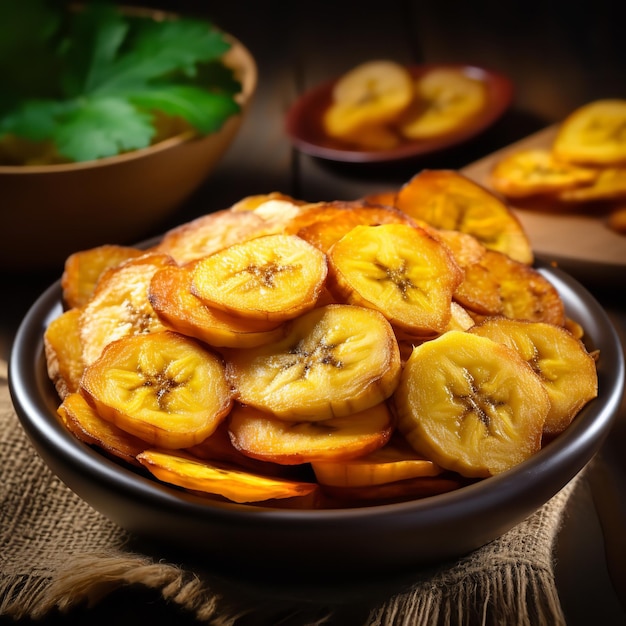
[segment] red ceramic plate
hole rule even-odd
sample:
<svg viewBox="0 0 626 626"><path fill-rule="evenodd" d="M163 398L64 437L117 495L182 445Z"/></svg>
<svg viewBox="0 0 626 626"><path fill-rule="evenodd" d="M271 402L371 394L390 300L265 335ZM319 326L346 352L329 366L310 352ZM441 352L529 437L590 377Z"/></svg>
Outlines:
<svg viewBox="0 0 626 626"><path fill-rule="evenodd" d="M305 93L294 103L287 113L286 122L286 130L294 145L301 151L312 156L330 160L359 163L380 163L403 160L439 151L463 142L477 135L495 122L509 108L513 95L513 86L510 80L502 74L477 66L453 64L424 64L407 67L415 79L432 69L443 68L461 69L466 75L482 80L487 88L487 103L483 110L472 119L471 123L456 130L428 140L408 140L391 149L385 150L360 150L351 145L326 135L322 126L322 115L331 103L332 90L338 78L328 81Z"/></svg>

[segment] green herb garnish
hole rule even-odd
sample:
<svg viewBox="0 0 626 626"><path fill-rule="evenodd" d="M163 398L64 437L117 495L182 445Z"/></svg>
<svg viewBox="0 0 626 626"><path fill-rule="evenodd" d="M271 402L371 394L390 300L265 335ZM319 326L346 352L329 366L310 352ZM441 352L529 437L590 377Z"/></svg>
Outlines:
<svg viewBox="0 0 626 626"><path fill-rule="evenodd" d="M146 147L158 138L157 119L181 120L202 136L217 131L229 117L241 109L234 98L241 86L230 69L222 65L221 58L231 45L210 22L187 18L158 20L123 13L113 6L102 2L92 3L79 10L56 9L42 0L1 0L0 5L0 74L3 84L0 90L0 141L15 140L52 145L59 161L87 161Z"/></svg>

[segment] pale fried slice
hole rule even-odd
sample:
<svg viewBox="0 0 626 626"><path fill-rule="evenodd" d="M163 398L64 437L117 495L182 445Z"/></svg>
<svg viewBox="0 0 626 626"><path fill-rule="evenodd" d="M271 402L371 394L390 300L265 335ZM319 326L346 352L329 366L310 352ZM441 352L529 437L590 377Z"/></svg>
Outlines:
<svg viewBox="0 0 626 626"><path fill-rule="evenodd" d="M470 311L479 315L493 316L500 315L511 318L546 322L561 326L565 325L565 315L564 306L558 291L539 271L523 263L517 262L505 255L489 249L480 260L465 267L465 277L454 293L454 299Z"/></svg>
<svg viewBox="0 0 626 626"><path fill-rule="evenodd" d="M273 232L272 227L267 224L266 220L254 211L237 211L223 210L207 214L169 230L155 248L156 250L170 255L180 264L195 260L229 247L231 245Z"/></svg>
<svg viewBox="0 0 626 626"><path fill-rule="evenodd" d="M412 107L403 115L399 123L400 133L413 140L421 140L441 136L467 126L487 105L487 92L483 81L468 75L456 68L436 68L425 73L415 81L415 96Z"/></svg>
<svg viewBox="0 0 626 626"><path fill-rule="evenodd" d="M441 468L433 462L416 453L414 449L408 445L403 438L397 436L392 438L386 445L366 455L350 460L321 460L312 462L312 467L318 482L322 485L338 487L363 487L388 483L419 477L437 476L443 472Z"/></svg>
<svg viewBox="0 0 626 626"><path fill-rule="evenodd" d="M576 163L591 165L614 166L626 164L626 99L600 99L578 108L564 120L553 143L552 149L555 155L560 159Z"/></svg>
<svg viewBox="0 0 626 626"><path fill-rule="evenodd" d="M584 167L556 158L551 149L545 148L536 148L516 151L508 154L498 161L492 170L490 176L490 183L493 189L510 198L522 198L537 195L557 193L591 184L597 177L600 171L596 168Z"/></svg>
<svg viewBox="0 0 626 626"><path fill-rule="evenodd" d="M146 254L144 250L132 247L106 244L71 254L66 260L61 280L64 303L70 308L79 307L85 304L93 294L97 282L101 275L106 269L116 266L126 260Z"/></svg>
<svg viewBox="0 0 626 626"><path fill-rule="evenodd" d="M434 239L423 229L404 224L386 224L378 226L355 226L329 250L329 290L348 303L375 309L381 312L394 326L410 333L427 335L441 332L449 322L452 295L464 276L447 247Z"/></svg>
<svg viewBox="0 0 626 626"><path fill-rule="evenodd" d="M149 285L148 298L155 312L164 324L181 333L201 340L215 347L249 348L276 341L284 335L284 326L275 322L237 317L218 309L210 307L192 293L191 286L197 260L182 266L170 266L162 268L153 275Z"/></svg>
<svg viewBox="0 0 626 626"><path fill-rule="evenodd" d="M501 252L522 263L531 264L533 260L533 254L529 240L520 222L508 206L490 191L455 170L422 170L401 187L396 197L396 207L418 220L422 220L438 229L457 230L472 235L487 248Z"/></svg>
<svg viewBox="0 0 626 626"><path fill-rule="evenodd" d="M551 324L531 322L501 318L490 318L473 327L470 332L486 337L515 349L531 366L546 387L550 401L550 408L544 426L544 433L552 436L564 431L584 405L597 396L598 390L598 380L595 362L582 343L563 328Z"/></svg>
<svg viewBox="0 0 626 626"><path fill-rule="evenodd" d="M106 452L132 465L138 465L136 458L146 447L146 443L141 439L128 433L100 417L94 409L80 393L72 393L65 397L57 412L66 426L78 439L88 444L97 446Z"/></svg>
<svg viewBox="0 0 626 626"><path fill-rule="evenodd" d="M485 477L503 472L530 457L540 449L544 423L550 407L547 391L539 378L516 351L490 339L466 332L450 331L439 337L416 347L404 368L400 382L393 396L398 418L398 427L416 451L443 467L469 477Z"/></svg>
<svg viewBox="0 0 626 626"><path fill-rule="evenodd" d="M296 206L306 204L305 202L292 197L290 195L275 191L270 193L247 196L241 199L231 206L230 210L235 212L246 211L255 211L268 203L275 202L281 206ZM284 205L281 203L287 203Z"/></svg>
<svg viewBox="0 0 626 626"><path fill-rule="evenodd" d="M337 304L317 308L291 321L285 338L271 344L248 350L224 350L229 378L239 401L282 418L294 420L321 420L348 415L367 409L385 400L393 392L400 374L400 359L398 346L391 325L379 312L361 307Z"/></svg>
<svg viewBox="0 0 626 626"><path fill-rule="evenodd" d="M105 271L98 283L94 295L82 309L80 320L80 338L82 346L82 357L85 365L91 364L101 353L103 348L110 342L125 335L142 334L163 330L164 326L149 302L148 289L152 277L159 269L175 264L169 254L149 253L140 257L134 258Z"/></svg>
<svg viewBox="0 0 626 626"><path fill-rule="evenodd" d="M259 502L271 499L279 499L305 496L317 490L318 486L314 483L262 476L200 460L184 453L150 449L138 455L139 462L161 481L195 491L219 495L229 500L240 503Z"/></svg>
<svg viewBox="0 0 626 626"><path fill-rule="evenodd" d="M323 115L323 126L326 133L332 137L345 138L353 138L360 129L388 122L392 120L409 105L413 97L413 85L411 76L407 69L394 61L384 60L376 60L363 63L345 73L333 87L331 104Z"/></svg>
<svg viewBox="0 0 626 626"><path fill-rule="evenodd" d="M219 357L192 339L170 330L143 335L128 335L107 345L99 358L86 369L81 380L81 391L100 416L151 445L170 449L190 447L200 442L210 435L225 418L232 406L232 394L225 377L224 364Z"/></svg>
<svg viewBox="0 0 626 626"><path fill-rule="evenodd" d="M43 341L48 376L52 381L59 396L62 400L69 394L77 391L84 367L82 355L82 344L80 338L80 323L81 311L78 307L64 311L59 317L51 321L44 332Z"/></svg>
<svg viewBox="0 0 626 626"><path fill-rule="evenodd" d="M247 456L284 465L291 465L321 461L333 461L338 462L364 455L384 445L390 438L393 428L393 419L385 402L379 404L354 414L317 421L287 421L278 419L269 414L249 406L236 405L229 416L228 421L229 433L234 446Z"/></svg>
<svg viewBox="0 0 626 626"><path fill-rule="evenodd" d="M194 268L191 291L209 306L243 317L273 322L280 322L296 317L314 307L325 283L327 272L326 258L324 254L297 236L278 234L261 237L232 246L199 261Z"/></svg>

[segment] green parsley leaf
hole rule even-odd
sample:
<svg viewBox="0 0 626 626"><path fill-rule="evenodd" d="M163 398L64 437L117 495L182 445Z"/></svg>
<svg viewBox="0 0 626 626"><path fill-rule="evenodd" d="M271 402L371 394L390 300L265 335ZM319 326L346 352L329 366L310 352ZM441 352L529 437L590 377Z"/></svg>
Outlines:
<svg viewBox="0 0 626 626"><path fill-rule="evenodd" d="M231 47L224 35L209 22L187 18L159 20L121 13L115 6L96 1L77 11L60 10L56 15L44 0L19 0L23 8L17 21L34 23L34 9L47 8L37 30L47 47L45 53L39 45L38 54L46 57L46 66L60 69L49 74L55 78L54 89L50 89L50 81L39 80L40 92L16 87L11 98L0 99L0 142L3 135L11 135L33 141L52 141L60 155L71 161L92 160L148 146L156 134L153 117L156 112L183 119L201 135L217 131L229 117L238 113L240 108L234 97L241 87L231 70L221 63L221 57ZM4 54L9 47L5 42L0 54ZM11 50L17 49L13 40ZM42 62L39 57L31 62Z"/></svg>
<svg viewBox="0 0 626 626"><path fill-rule="evenodd" d="M229 95L218 93L213 93L192 86L174 85L175 86L152 87L143 91L127 95L129 100L143 108L161 111L166 114L174 117L178 116L183 118L202 134L208 134L219 130L222 124L221 120L225 119L239 112L239 106Z"/></svg>

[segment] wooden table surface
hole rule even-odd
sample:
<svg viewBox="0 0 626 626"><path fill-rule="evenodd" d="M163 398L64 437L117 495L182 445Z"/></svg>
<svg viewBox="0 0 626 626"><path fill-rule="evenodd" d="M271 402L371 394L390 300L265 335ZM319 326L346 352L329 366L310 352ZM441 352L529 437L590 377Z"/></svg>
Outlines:
<svg viewBox="0 0 626 626"><path fill-rule="evenodd" d="M132 2L206 17L241 40L256 58L260 81L253 105L235 142L215 172L169 222L146 225L146 237L206 212L225 208L247 195L279 191L308 201L350 199L398 186L423 168L461 168L562 119L574 109L591 100L608 97L626 98L626 47L623 43L623 22L616 18L619 3L608 0L544 3L449 0L445 2L413 0L387 0L375 4L350 0L318 0L314 2L205 2L198 0ZM458 147L394 167L363 167L321 161L293 150L284 129L285 113L298 95L321 81L333 78L364 60L387 58L405 63L452 62L481 65L508 75L516 87L511 109L488 131ZM623 451L626 440L626 406L614 431L592 469L587 486L576 495L560 535L557 550L557 578L560 596L569 625L626 625L626 546L621 534L626 530L626 467ZM60 623L127 624L142 618L156 624L186 624L186 620L149 593L139 595L119 591L91 613L77 612ZM30 304L45 287L60 276L61 267L33 276L0 275L4 296L0 328L0 351L7 358L15 329ZM607 310L626 346L626 312L618 286L597 283L585 276L585 285Z"/></svg>

